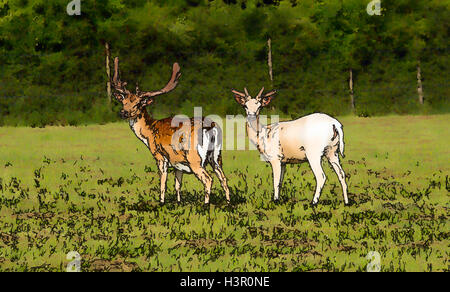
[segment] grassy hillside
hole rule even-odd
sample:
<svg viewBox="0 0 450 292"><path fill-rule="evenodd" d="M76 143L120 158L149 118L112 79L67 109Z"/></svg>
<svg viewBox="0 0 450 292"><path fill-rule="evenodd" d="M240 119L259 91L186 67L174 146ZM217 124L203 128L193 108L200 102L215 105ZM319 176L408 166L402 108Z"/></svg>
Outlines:
<svg viewBox="0 0 450 292"><path fill-rule="evenodd" d="M329 166L325 167L328 179L317 207L310 207L315 182L307 164L288 167L280 203L272 202L271 168L259 160L256 151L224 151L224 168L233 192L231 205L227 206L219 184L215 178L211 206L204 207L202 186L193 176L185 174L181 205L176 203L173 184L173 174L169 174L167 202L163 207L158 204L159 189L155 163L149 152L134 136L125 123L83 127L11 128L0 128L0 271L47 270L65 270L67 252L76 251L82 256L82 270L203 271L236 271L365 270L368 262L366 255L371 251L380 252L382 271L448 271L450 171L448 157L449 115L367 118L343 118L347 157L341 160L348 179L351 206L344 206L340 186Z"/></svg>

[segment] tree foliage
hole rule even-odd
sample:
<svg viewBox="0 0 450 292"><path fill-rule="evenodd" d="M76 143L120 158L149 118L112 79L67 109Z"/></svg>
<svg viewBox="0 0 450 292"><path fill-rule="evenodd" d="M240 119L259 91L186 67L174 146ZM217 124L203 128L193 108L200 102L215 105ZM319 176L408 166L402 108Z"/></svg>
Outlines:
<svg viewBox="0 0 450 292"><path fill-rule="evenodd" d="M273 55L274 85L280 92L270 111L294 117L317 110L339 116L350 113L350 99L348 89L348 68L354 71L356 110L357 115L368 115L442 112L449 110L447 78L449 72L448 45L449 1L427 0L382 1L382 16L369 16L366 11L368 0L144 0L103 0L81 1L82 16L68 16L65 9L70 0L0 0L0 124L13 125L77 124L91 122L108 122L116 119L117 103L110 109L107 102L105 86L104 43L108 42L112 49L112 56L120 56L123 79L131 85L138 82L141 88L147 90L159 89L168 79L172 62L180 62L183 74L179 87L171 95L161 96L150 110L156 117L180 113L193 115L193 106L202 106L205 114L236 114L242 112L230 94L230 89L247 87L253 93L263 86L271 88L267 65L267 39L272 38ZM416 86L416 70L419 60L421 65L425 99L425 106L418 105Z"/></svg>

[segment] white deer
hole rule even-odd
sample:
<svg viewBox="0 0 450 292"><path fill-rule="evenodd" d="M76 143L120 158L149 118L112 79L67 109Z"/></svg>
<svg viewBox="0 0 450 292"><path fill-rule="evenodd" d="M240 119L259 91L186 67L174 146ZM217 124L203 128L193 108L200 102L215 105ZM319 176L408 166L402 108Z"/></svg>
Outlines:
<svg viewBox="0 0 450 292"><path fill-rule="evenodd" d="M344 203L348 205L347 188L344 172L339 161L339 151L344 158L344 147L342 126L339 121L325 114L319 113L311 114L295 120L282 122L262 126L259 121L259 113L262 108L268 105L277 92L274 90L263 95L264 86L254 99L250 95L245 87L245 94L232 89L237 102L243 106L247 115L247 131L250 140L256 147L265 161L270 162L273 172L274 200L278 200L283 178L287 164L299 163L308 161L315 176L316 182L316 189L312 204L317 204L326 179L321 163L322 157L326 156L337 175L343 189Z"/></svg>

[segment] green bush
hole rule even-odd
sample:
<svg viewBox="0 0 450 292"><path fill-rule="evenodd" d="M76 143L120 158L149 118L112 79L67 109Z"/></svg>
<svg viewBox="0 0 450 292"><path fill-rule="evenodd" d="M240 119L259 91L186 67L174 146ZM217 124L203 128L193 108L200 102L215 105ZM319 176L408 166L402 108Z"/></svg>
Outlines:
<svg viewBox="0 0 450 292"><path fill-rule="evenodd" d="M0 125L73 125L116 121L119 105L107 103L105 89L104 42L111 44L112 56L120 56L122 75L132 89L137 82L143 90L157 90L167 82L172 62L180 62L183 74L179 87L168 95L159 97L150 111L157 117L179 113L193 115L193 106L202 106L205 114L212 113L221 115L243 113L230 94L231 87L242 90L245 85L254 94L262 87L279 89L279 94L268 111L294 117L316 111L339 115L351 114L348 80L350 68L354 77L355 114L366 116L390 114L429 114L449 111L447 76L449 75L448 40L449 5L440 1L412 0L382 3L383 16L369 16L366 12L367 0L343 1L247 0L225 1L172 0L168 1L120 0L83 1L81 16L68 16L65 12L67 0L45 1L41 0L19 1L0 2ZM419 61L421 67L425 100L425 105L418 104L416 72ZM269 80L267 61L267 39L272 38L274 81Z"/></svg>

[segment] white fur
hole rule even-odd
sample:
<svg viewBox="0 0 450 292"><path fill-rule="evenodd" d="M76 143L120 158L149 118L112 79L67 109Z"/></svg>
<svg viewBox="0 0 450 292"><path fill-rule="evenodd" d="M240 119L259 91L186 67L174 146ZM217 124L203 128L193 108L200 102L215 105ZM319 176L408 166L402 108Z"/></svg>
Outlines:
<svg viewBox="0 0 450 292"><path fill-rule="evenodd" d="M203 130L202 145L197 145L197 149L198 153L201 158L201 164L203 168L205 163L208 158L208 150L212 150L209 155L213 155L213 159L214 163L218 165L219 164L218 160L222 146L222 144L219 135L219 131L215 127L208 131L205 129ZM211 142L213 137L214 137L214 143L212 146Z"/></svg>
<svg viewBox="0 0 450 292"><path fill-rule="evenodd" d="M210 141L208 132L205 128L203 131L202 140L202 145L198 144L197 146L197 150L199 155L201 158L201 163L202 167L203 167L207 157L207 153Z"/></svg>
<svg viewBox="0 0 450 292"><path fill-rule="evenodd" d="M304 148L307 153L313 153L322 155L324 150L327 146L331 146L331 139L334 135L333 126L338 130L340 141L342 145L341 154L343 154L343 139L342 126L339 121L325 114L319 113L315 113L292 121L282 122L273 130L277 132L276 134L281 142L287 141L291 144L297 145Z"/></svg>
<svg viewBox="0 0 450 292"><path fill-rule="evenodd" d="M304 161L308 161L315 175L317 184L315 194L312 202L316 204L319 199L323 185L325 182L326 178L321 165L321 160L324 154L330 155L327 151L338 144L339 151L343 157L344 150L343 133L342 126L339 121L325 114L320 113L316 113L291 121L282 122L266 126L264 125L257 125L255 118L248 118L248 133L250 138L257 146L261 154L263 160L271 163L273 171L274 187L274 199L277 200L282 182L285 169L284 163L289 163L289 160L297 162ZM336 153L327 157L334 169L342 185L344 197L344 202L348 204L347 187L345 180L345 176ZM247 102L247 113L258 114L259 108L257 103ZM335 140L335 130L336 130L339 141Z"/></svg>
<svg viewBox="0 0 450 292"><path fill-rule="evenodd" d="M222 144L220 139L219 138L219 131L216 129L218 128L213 128L212 130L215 138L214 143L214 148L213 157L215 164L219 165L218 158L219 158L222 147Z"/></svg>
<svg viewBox="0 0 450 292"><path fill-rule="evenodd" d="M192 171L189 167L181 163L179 163L174 165L173 164L173 168L174 168L178 170L182 171L186 173L191 173Z"/></svg>
<svg viewBox="0 0 450 292"><path fill-rule="evenodd" d="M136 128L135 130L136 119L130 119L129 122L130 127L133 132L135 133L136 137L142 141L147 147L149 147L147 138L142 135L141 134Z"/></svg>

